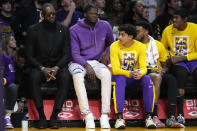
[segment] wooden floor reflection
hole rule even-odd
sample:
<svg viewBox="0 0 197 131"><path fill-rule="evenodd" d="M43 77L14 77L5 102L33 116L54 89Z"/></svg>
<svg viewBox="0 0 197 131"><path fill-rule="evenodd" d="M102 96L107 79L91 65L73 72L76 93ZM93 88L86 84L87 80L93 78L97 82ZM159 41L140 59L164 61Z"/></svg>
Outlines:
<svg viewBox="0 0 197 131"><path fill-rule="evenodd" d="M23 130L20 128L16 128L11 130L5 130L8 131L119 131L121 130L117 130L113 128L109 129L102 129L98 128L94 129L76 128L67 128L51 129L46 129L42 130L44 129L40 130L35 128L30 128L27 130ZM155 129L147 129L140 127L128 127L125 129L121 131L197 131L197 126L191 126L193 127L179 128L171 128Z"/></svg>

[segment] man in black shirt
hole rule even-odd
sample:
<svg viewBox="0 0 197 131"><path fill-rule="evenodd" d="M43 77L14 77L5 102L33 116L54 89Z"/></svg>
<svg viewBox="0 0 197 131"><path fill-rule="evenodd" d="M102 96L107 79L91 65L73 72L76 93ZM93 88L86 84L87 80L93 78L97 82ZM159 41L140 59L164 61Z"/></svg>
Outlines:
<svg viewBox="0 0 197 131"><path fill-rule="evenodd" d="M70 79L69 73L67 68L67 64L71 56L70 53L70 36L68 28L60 24L55 22L55 9L51 4L47 3L43 5L43 10L42 14L44 18L42 22L34 25L28 30L27 35L27 45L26 43L27 58L31 66L30 79L29 86L31 90L33 99L38 112L40 120L38 124L38 128L47 128L47 123L45 115L44 115L42 99L42 94L40 88L40 84L43 78L48 82L54 80L57 84L58 90L56 96L52 116L51 114L49 125L50 128L58 128L57 123L57 116L61 109L68 92L68 83Z"/></svg>

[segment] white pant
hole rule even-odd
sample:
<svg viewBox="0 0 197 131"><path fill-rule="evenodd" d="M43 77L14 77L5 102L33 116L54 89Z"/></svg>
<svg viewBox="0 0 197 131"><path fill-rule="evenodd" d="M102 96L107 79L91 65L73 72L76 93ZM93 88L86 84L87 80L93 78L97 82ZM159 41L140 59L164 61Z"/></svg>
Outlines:
<svg viewBox="0 0 197 131"><path fill-rule="evenodd" d="M97 78L101 80L101 87L102 105L102 113L109 113L110 111L111 90L111 74L107 67L103 64L95 60L91 60L87 61L92 67L94 70ZM80 110L83 114L87 114L90 112L88 102L87 94L84 82L84 77L86 74L86 69L82 66L80 64L74 63L71 62L69 65L69 70L73 78L74 86L78 99Z"/></svg>

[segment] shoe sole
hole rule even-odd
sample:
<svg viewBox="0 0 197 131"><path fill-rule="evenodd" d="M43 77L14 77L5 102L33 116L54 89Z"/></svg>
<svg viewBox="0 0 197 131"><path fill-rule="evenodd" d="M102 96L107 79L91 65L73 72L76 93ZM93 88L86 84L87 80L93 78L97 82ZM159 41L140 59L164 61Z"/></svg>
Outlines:
<svg viewBox="0 0 197 131"><path fill-rule="evenodd" d="M170 128L184 128L186 126L178 124L173 124L175 125L170 126Z"/></svg>
<svg viewBox="0 0 197 131"><path fill-rule="evenodd" d="M156 129L156 126L155 125L151 125L145 128L149 129Z"/></svg>
<svg viewBox="0 0 197 131"><path fill-rule="evenodd" d="M5 127L5 129L14 129L14 127L10 127L9 126Z"/></svg>
<svg viewBox="0 0 197 131"><path fill-rule="evenodd" d="M165 128L165 124L164 126L156 126L156 128Z"/></svg>
<svg viewBox="0 0 197 131"><path fill-rule="evenodd" d="M117 129L125 129L125 126L121 126L118 128L114 128Z"/></svg>
<svg viewBox="0 0 197 131"><path fill-rule="evenodd" d="M112 127L100 127L103 129L110 129Z"/></svg>

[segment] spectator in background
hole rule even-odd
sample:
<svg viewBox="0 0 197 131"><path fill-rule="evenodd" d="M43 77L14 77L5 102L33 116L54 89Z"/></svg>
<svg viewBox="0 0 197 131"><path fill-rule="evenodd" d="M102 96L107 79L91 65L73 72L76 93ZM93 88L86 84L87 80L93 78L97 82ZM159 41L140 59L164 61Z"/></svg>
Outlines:
<svg viewBox="0 0 197 131"><path fill-rule="evenodd" d="M178 2L178 0L166 0L166 3L165 8L163 13L158 16L157 17L153 23L152 22L153 29L155 36L154 35L155 39L160 40L161 40L161 36L163 31L168 25L172 24L172 18L175 10L179 7Z"/></svg>
<svg viewBox="0 0 197 131"><path fill-rule="evenodd" d="M197 25L193 23L187 22L188 14L187 10L183 8L175 10L173 17L173 24L166 27L163 32L161 41L166 49L169 50L170 58L169 56L168 62L172 67L172 72L175 77L176 77L177 81L178 92L177 101L178 116L177 118L179 123L183 124L184 126L185 122L185 121L183 109L183 103L185 91L185 84L189 75L191 74L197 81L197 29Z"/></svg>
<svg viewBox="0 0 197 131"><path fill-rule="evenodd" d="M24 46L25 44L25 40L27 33L27 29L32 25L41 22L43 19L42 14L41 16L42 10L42 5L48 1L49 0L32 0L32 3L29 5L25 7L18 11L18 12L15 18L13 19L12 24L11 24L14 31L17 42L18 47Z"/></svg>
<svg viewBox="0 0 197 131"><path fill-rule="evenodd" d="M76 6L74 2L72 1L74 0L61 0L61 7L63 8L56 13L56 17L57 21L62 23L64 25L68 27L70 27L75 24L76 24L79 19L83 17L81 12L77 11L76 10Z"/></svg>
<svg viewBox="0 0 197 131"><path fill-rule="evenodd" d="M157 5L157 1L155 0L138 0L141 1L143 5L147 7L149 16L147 20L151 23L155 20L156 16Z"/></svg>
<svg viewBox="0 0 197 131"><path fill-rule="evenodd" d="M14 82L15 76L15 71L14 69L12 60L10 56L6 56L5 54L1 54L3 64L4 68L3 81L4 93L4 97L5 113L6 111L5 116L5 128L8 129L12 129L14 128L11 122L11 118L10 118L12 113L13 113L15 102L16 104L17 96L17 90L16 86Z"/></svg>
<svg viewBox="0 0 197 131"><path fill-rule="evenodd" d="M0 109L1 107L0 114L0 122L1 120L0 125L0 129L1 131L5 131L4 120L4 116L5 114L4 109L3 98L4 94L3 91L4 93L2 86L3 88L3 76L4 70L3 61L2 54L1 43L1 39L0 41Z"/></svg>
<svg viewBox="0 0 197 131"><path fill-rule="evenodd" d="M77 6L77 10L83 13L85 12L83 10L84 8L87 4L93 4L93 1L91 0L80 0Z"/></svg>
<svg viewBox="0 0 197 131"><path fill-rule="evenodd" d="M113 32L114 39L117 40L118 40L119 33L118 28L123 22L123 17L124 3L120 0L107 0L106 3L106 7L107 5L106 11L108 18L109 19L107 19L110 24L111 24Z"/></svg>
<svg viewBox="0 0 197 131"><path fill-rule="evenodd" d="M115 124L115 128L118 129L124 129L126 126L125 120L123 118L123 113L125 97L125 89L127 86L132 88L136 88L136 86L138 86L142 87L144 106L146 114L145 119L145 127L149 129L156 128L156 126L152 119L152 114L154 107L154 102L155 96L154 91L154 87L152 83L151 79L147 74L146 76L147 70L146 63L146 46L141 43L133 39L136 37L136 31L135 27L129 24L124 24L126 25L121 25L119 28L119 40L113 43L110 47L110 57L112 68L111 67L112 75L113 95L114 103L114 107L117 118Z"/></svg>
<svg viewBox="0 0 197 131"><path fill-rule="evenodd" d="M143 10L144 10L142 2L134 0L135 1L130 2L128 12L127 10L124 14L123 21L124 24L132 24L134 25L137 20L142 20L149 21L147 20L143 17Z"/></svg>
<svg viewBox="0 0 197 131"><path fill-rule="evenodd" d="M197 1L193 0L181 0L182 2L182 7L188 10L189 13L188 20L189 21L197 24Z"/></svg>
<svg viewBox="0 0 197 131"><path fill-rule="evenodd" d="M143 43L147 47L146 50L148 75L150 76L152 81L155 86L155 100L153 114L153 122L156 124L157 128L164 128L165 124L160 121L157 113L158 105L160 94L160 88L162 89L169 90L167 91L168 105L168 118L166 121L166 126L172 128L184 127L185 126L181 124L176 121L175 116L176 105L177 87L177 83L176 79L172 74L168 73L168 68L166 62L168 54L167 50L164 48L163 44L158 41L153 39L149 34L152 30L151 25L146 22L142 21L140 21L136 23L137 36L136 39Z"/></svg>
<svg viewBox="0 0 197 131"><path fill-rule="evenodd" d="M109 48L110 44L114 41L112 30L110 25L107 21L99 20L98 17L98 8L94 5L88 4L84 9L84 16L85 18L81 20L76 24L70 28L71 36L71 49L73 62L69 63L69 70L72 75L75 89L77 96L81 113L85 114L85 118L86 128L95 128L94 118L89 108L87 94L84 82L84 77L87 76L89 83L96 83L96 77L101 80L101 94L102 98L101 103L102 103L101 110L101 115L100 122L101 128L110 128L108 115L110 111L111 89L111 76L110 72L106 66L109 61ZM106 51L106 55L102 57L103 51Z"/></svg>
<svg viewBox="0 0 197 131"><path fill-rule="evenodd" d="M5 38L2 40L2 50L5 55L6 53L6 55L11 57L14 62L16 58L16 42L15 38L13 34L11 34L9 35Z"/></svg>
<svg viewBox="0 0 197 131"><path fill-rule="evenodd" d="M12 1L10 0L1 0L0 3L0 40L1 40L6 37L10 34L13 33L12 29L10 23L11 25L12 15Z"/></svg>
<svg viewBox="0 0 197 131"><path fill-rule="evenodd" d="M107 20L108 17L107 16L105 12L105 5L106 1L104 0L93 0L93 3L96 7L97 5L98 10L98 14L100 19L103 20Z"/></svg>
<svg viewBox="0 0 197 131"><path fill-rule="evenodd" d="M25 102L27 97L28 97L30 93L28 91L28 80L29 66L25 58L25 49L23 48L21 48L17 50L16 59L15 64L14 62L15 72L15 82L17 86L18 92L18 110L16 111L21 112L23 112L24 106L24 102Z"/></svg>
<svg viewBox="0 0 197 131"><path fill-rule="evenodd" d="M148 8L147 6L144 6L143 17L148 20L149 17L149 13Z"/></svg>
<svg viewBox="0 0 197 131"><path fill-rule="evenodd" d="M31 94L33 98L40 119L37 126L38 128L43 129L48 127L53 128L58 128L57 121L57 114L61 111L64 100L67 96L68 91L69 87L68 84L70 81L70 76L67 67L68 62L71 57L70 52L70 34L68 28L60 24L55 21L56 13L54 8L52 4L47 3L43 5L42 11L42 15L44 19L43 21L33 26L28 30L27 43L25 47L27 52L26 55L28 61L30 65L29 78L29 89L31 90ZM57 92L54 105L52 114L50 118L49 126L44 113L43 104L42 91L41 93L40 85L43 80L47 82L53 82L57 83Z"/></svg>

